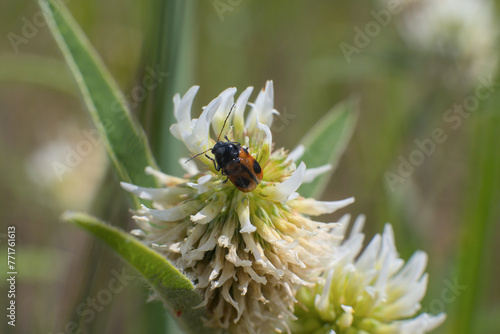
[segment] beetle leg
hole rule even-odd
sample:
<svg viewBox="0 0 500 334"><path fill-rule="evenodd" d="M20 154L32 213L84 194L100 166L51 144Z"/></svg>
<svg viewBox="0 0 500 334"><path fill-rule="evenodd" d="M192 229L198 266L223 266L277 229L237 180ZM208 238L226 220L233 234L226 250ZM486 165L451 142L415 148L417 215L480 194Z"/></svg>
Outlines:
<svg viewBox="0 0 500 334"><path fill-rule="evenodd" d="M214 166L214 168L217 170L215 171L220 171L220 167L218 166L217 165L215 160L206 154L205 155L206 157L213 162Z"/></svg>

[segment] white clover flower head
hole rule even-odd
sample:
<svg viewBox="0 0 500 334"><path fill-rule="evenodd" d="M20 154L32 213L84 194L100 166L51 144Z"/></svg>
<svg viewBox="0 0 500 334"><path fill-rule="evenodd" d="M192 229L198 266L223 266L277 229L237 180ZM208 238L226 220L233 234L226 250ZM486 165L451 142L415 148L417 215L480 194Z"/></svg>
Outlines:
<svg viewBox="0 0 500 334"><path fill-rule="evenodd" d="M441 324L445 319L444 312L435 316L423 313L415 317L421 306L420 302L426 293L428 276L424 271L427 263L427 254L419 250L405 263L398 255L395 245L392 226L387 224L382 235L376 235L362 252L364 235L361 231L365 219L361 215L356 221L349 236L337 250L335 259L324 273L325 281L311 290L300 290L297 297L308 312L301 316L305 309L298 307L296 313L301 320L293 324L295 333L334 333L338 334L357 333L390 334L421 334L429 332ZM339 230L345 231L347 226Z"/></svg>
<svg viewBox="0 0 500 334"><path fill-rule="evenodd" d="M498 28L496 24L495 13L492 1L488 0L406 0L406 7L403 12L401 25L398 27L402 35L409 45L419 50L442 57L447 64L452 63L454 67L450 71L455 71L458 67L469 82L474 83L482 76L487 76L494 72L497 66L498 51Z"/></svg>
<svg viewBox="0 0 500 334"><path fill-rule="evenodd" d="M181 178L167 175L151 168L146 169L166 188L154 189L123 183L124 188L142 198L153 201L153 208L143 207L134 217L141 229L135 232L190 277L203 296L203 303L198 307L205 307L207 314L206 324L211 327L228 329L237 333L266 333L275 329L283 330L292 316L296 292L301 285L312 286L319 277L325 263L329 263L333 244L341 239L330 231L339 224L315 222L308 217L333 212L353 202L353 198L331 202L324 202L303 198L296 192L302 182L310 181L330 168L324 166L307 170L305 165L295 163L303 151L301 146L289 155L284 149L273 150L271 128L274 113L273 81L268 81L265 88L258 95L254 103L248 103L253 87L246 88L234 102L235 88L227 89L205 107L199 118L191 119L191 106L199 87L193 87L181 98L178 94L174 98L176 124L171 125L171 133L184 143L192 155L208 150L214 145L219 134L243 145L262 167L263 179L253 191L246 193L239 190L230 182L223 183L226 177L216 170L212 161L203 155L196 158L204 164L200 172L194 160L184 164L187 159L180 161L187 173ZM223 130L223 123L234 103L234 108Z"/></svg>

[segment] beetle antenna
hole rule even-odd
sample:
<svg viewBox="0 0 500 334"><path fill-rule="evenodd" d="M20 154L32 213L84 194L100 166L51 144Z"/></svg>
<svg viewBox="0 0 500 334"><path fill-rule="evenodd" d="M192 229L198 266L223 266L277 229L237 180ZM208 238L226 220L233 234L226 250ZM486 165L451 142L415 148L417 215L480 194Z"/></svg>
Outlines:
<svg viewBox="0 0 500 334"><path fill-rule="evenodd" d="M203 154L211 150L211 148L207 149L207 150L197 154L189 159L184 162L186 163Z"/></svg>
<svg viewBox="0 0 500 334"><path fill-rule="evenodd" d="M235 106L235 104L234 102L223 124L223 126L217 139L217 143L219 141L224 128L229 117L232 111Z"/></svg>
<svg viewBox="0 0 500 334"><path fill-rule="evenodd" d="M220 139L220 137L228 119L232 111L235 106L235 104L234 102L223 124L223 126L219 135L217 139L217 143ZM207 149L207 150L197 154L189 159L185 161L185 163L190 162L188 161L192 160L197 157L211 150L211 148Z"/></svg>

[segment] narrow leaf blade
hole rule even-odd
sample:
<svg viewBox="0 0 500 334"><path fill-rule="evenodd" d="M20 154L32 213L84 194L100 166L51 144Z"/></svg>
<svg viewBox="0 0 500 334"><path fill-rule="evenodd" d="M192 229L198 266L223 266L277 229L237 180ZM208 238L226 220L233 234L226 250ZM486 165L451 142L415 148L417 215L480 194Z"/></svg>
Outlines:
<svg viewBox="0 0 500 334"><path fill-rule="evenodd" d="M201 319L204 314L203 308L193 309L203 300L192 284L190 280L183 275L161 255L143 244L134 237L127 233L101 221L94 217L83 213L68 212L63 213L62 219L80 227L103 241L141 274L160 297L168 309L177 317L180 327L189 333L198 333L201 328L209 333L208 329L204 328Z"/></svg>
<svg viewBox="0 0 500 334"><path fill-rule="evenodd" d="M475 333L494 333L495 331L488 332L480 331L477 327L480 315L491 308L482 304L482 298L490 294L491 287L498 285L488 275L493 258L495 246L498 242L495 234L500 214L498 203L500 202L500 147L498 143L498 130L500 126L500 116L497 111L500 103L500 94L497 94L488 101L483 101L474 118L471 118L473 128L469 140L470 144L469 148L470 154L465 195L463 212L461 216L461 233L458 258L455 278L463 288L458 293L459 297L453 306L451 314L455 321L449 323L451 329L450 333L458 334Z"/></svg>
<svg viewBox="0 0 500 334"><path fill-rule="evenodd" d="M322 166L328 164L332 165L332 169L328 172L318 177L313 181L309 183L303 183L299 189L299 193L305 197L317 197L324 191L333 172L337 165L340 158L353 134L357 118L358 103L357 99L352 98L337 105L327 112L309 131L300 142L305 148L304 154L300 160L304 162L308 168L313 168Z"/></svg>
<svg viewBox="0 0 500 334"><path fill-rule="evenodd" d="M154 178L144 173L145 167L150 166L157 167L147 140L141 127L132 115L126 104L126 100L100 58L85 36L81 29L66 8L55 0L39 0L49 26L68 64L80 90L88 110L102 138L110 158L119 177L123 181L152 187L157 186ZM138 205L139 200L134 198Z"/></svg>

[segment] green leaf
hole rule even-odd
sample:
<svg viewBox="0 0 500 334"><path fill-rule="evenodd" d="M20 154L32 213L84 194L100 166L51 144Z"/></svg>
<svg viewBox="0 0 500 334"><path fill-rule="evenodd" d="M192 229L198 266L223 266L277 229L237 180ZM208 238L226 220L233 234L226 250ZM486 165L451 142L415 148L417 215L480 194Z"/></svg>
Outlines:
<svg viewBox="0 0 500 334"><path fill-rule="evenodd" d="M173 176L184 172L177 161L188 153L182 142L176 139L167 129L176 121L174 116L172 99L175 93L180 92L182 96L192 85L193 79L193 69L197 52L195 51L196 19L197 2L188 1L166 0L154 2L156 11L157 23L151 25L152 29L148 35L157 37L151 40L148 55L155 53L151 62L158 65L161 71L169 73L165 81L161 83L149 97L153 98L150 103L151 121L148 132L154 154L162 170L166 171Z"/></svg>
<svg viewBox="0 0 500 334"><path fill-rule="evenodd" d="M201 319L204 315L204 308L193 309L203 300L189 279L184 276L161 255L145 245L129 234L84 213L68 212L63 213L62 219L86 230L103 241L141 274L163 301L165 305L177 318L180 327L188 333L199 333L202 328L204 333L210 333L210 329L204 328Z"/></svg>
<svg viewBox="0 0 500 334"><path fill-rule="evenodd" d="M477 329L475 322L477 318L482 312L482 308L491 309L490 305L484 307L483 298L490 297L491 289L499 283L495 281L488 282L488 277L491 277L491 264L496 262L495 250L498 240L495 233L500 213L498 204L500 200L500 147L498 143L498 130L500 126L500 116L497 111L500 104L500 93L486 101L481 101L482 104L471 119L473 123L473 131L468 139L469 147L469 161L466 188L461 226L460 249L456 271L457 282L467 288L460 292L451 314L455 320L451 324L451 333L457 334L476 333L486 333Z"/></svg>
<svg viewBox="0 0 500 334"><path fill-rule="evenodd" d="M324 191L333 172L353 133L357 119L358 101L357 99L352 98L337 105L328 112L313 126L300 142L305 148L304 154L300 160L304 162L308 168L313 168L322 166L328 164L332 165L332 169L328 172L318 177L311 183L303 183L299 189L299 193L305 197L318 197Z"/></svg>
<svg viewBox="0 0 500 334"><path fill-rule="evenodd" d="M39 0L49 26L74 76L83 96L87 108L102 138L110 158L120 179L124 181L148 187L157 186L155 179L144 172L145 167L150 166L157 167L147 140L141 127L133 117L126 104L126 100L108 71L80 28L66 8L57 1L49 0ZM138 198L133 196L136 206L140 203Z"/></svg>

